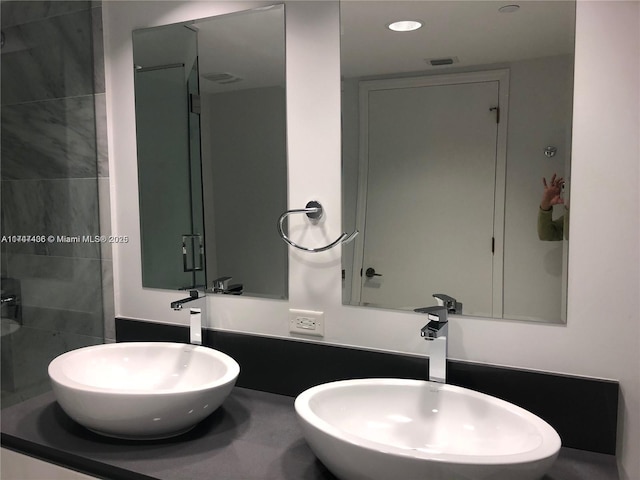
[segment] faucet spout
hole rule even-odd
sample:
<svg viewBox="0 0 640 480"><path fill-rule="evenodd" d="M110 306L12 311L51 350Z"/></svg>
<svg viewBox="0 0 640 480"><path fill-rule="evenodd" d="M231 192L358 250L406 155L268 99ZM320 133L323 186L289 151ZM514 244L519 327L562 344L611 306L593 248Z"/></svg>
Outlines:
<svg viewBox="0 0 640 480"><path fill-rule="evenodd" d="M436 321L432 320L426 325L421 329L421 336L425 338L425 340L434 340L440 338L446 337L448 333L448 322L444 322Z"/></svg>
<svg viewBox="0 0 640 480"><path fill-rule="evenodd" d="M202 295L196 290L190 291L190 296L170 303L170 307L174 310L178 311L182 310L184 305L188 303L193 302L189 307L190 319L190 344L201 345L202 343L202 322L203 314L206 318L206 296Z"/></svg>
<svg viewBox="0 0 640 480"><path fill-rule="evenodd" d="M182 310L184 304L198 299L199 297L199 292L196 290L191 290L190 292L190 296L176 301L171 302L170 307L171 308L177 311Z"/></svg>
<svg viewBox="0 0 640 480"><path fill-rule="evenodd" d="M447 316L448 312L446 306L434 306L415 310L428 315L429 323L422 328L420 333L423 338L430 341L429 356L429 380L441 383L446 383L446 368L448 344L448 320Z"/></svg>

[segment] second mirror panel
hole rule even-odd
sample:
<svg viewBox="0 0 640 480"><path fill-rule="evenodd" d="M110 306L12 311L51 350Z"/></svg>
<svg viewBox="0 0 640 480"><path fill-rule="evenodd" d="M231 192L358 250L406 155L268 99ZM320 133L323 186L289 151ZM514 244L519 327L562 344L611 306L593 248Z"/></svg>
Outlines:
<svg viewBox="0 0 640 480"><path fill-rule="evenodd" d="M559 191L551 214L539 211L546 177L549 190L553 174L568 181L570 174L575 2L523 2L504 10L503 3L491 1L455 2L355 2L345 1L341 3L341 47L343 142L343 228L362 231L354 243L343 248L343 300L345 304L408 310L434 305L449 297L457 299L450 311L463 315L561 323L566 320L566 299L569 191ZM397 32L388 27L396 20L415 20L422 26L415 31ZM550 218L565 232L552 240L544 235L544 225Z"/></svg>

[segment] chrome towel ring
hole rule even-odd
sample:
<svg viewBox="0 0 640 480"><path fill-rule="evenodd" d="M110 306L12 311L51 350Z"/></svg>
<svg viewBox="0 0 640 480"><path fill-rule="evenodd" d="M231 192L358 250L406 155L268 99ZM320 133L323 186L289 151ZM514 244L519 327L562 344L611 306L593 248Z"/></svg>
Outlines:
<svg viewBox="0 0 640 480"><path fill-rule="evenodd" d="M277 225L279 235L285 242L291 246L304 251L315 253L326 251L338 245L345 244L353 240L360 231L357 230L350 234L344 233L337 239L333 242L323 247L311 248L304 247L297 244L287 237L284 231L283 224L284 219L292 214L305 213L313 221L318 221L323 215L323 207L318 201L311 201L307 203L305 208L289 210L283 213L279 218Z"/></svg>

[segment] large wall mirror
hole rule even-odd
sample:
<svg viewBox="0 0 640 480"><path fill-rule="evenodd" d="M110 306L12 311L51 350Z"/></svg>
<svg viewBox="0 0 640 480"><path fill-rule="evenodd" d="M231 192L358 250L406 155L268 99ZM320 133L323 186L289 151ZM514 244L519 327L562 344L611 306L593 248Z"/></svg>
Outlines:
<svg viewBox="0 0 640 480"><path fill-rule="evenodd" d="M498 2L494 1L346 1L341 2L341 49L343 149L343 226L346 232L356 228L362 232L353 243L343 247L343 304L409 310L438 304L437 294L458 300L452 307L460 315L559 323L566 322L567 264L575 19L575 1ZM554 196L552 213L540 211L545 179Z"/></svg>
<svg viewBox="0 0 640 480"><path fill-rule="evenodd" d="M230 277L224 292L281 299L287 296L288 249L277 234L276 220L287 207L287 173L285 83L285 29L284 4L241 12L133 31L137 143L143 282L144 287L170 289L210 288L216 279Z"/></svg>

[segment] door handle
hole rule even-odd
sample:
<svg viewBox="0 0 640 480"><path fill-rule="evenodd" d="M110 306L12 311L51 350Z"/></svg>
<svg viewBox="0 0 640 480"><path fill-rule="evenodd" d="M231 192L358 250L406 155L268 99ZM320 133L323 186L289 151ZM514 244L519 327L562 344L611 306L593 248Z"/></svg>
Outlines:
<svg viewBox="0 0 640 480"><path fill-rule="evenodd" d="M382 276L382 274L376 273L375 269L372 267L370 267L366 269L365 273L366 277L371 278L375 277L376 276Z"/></svg>

